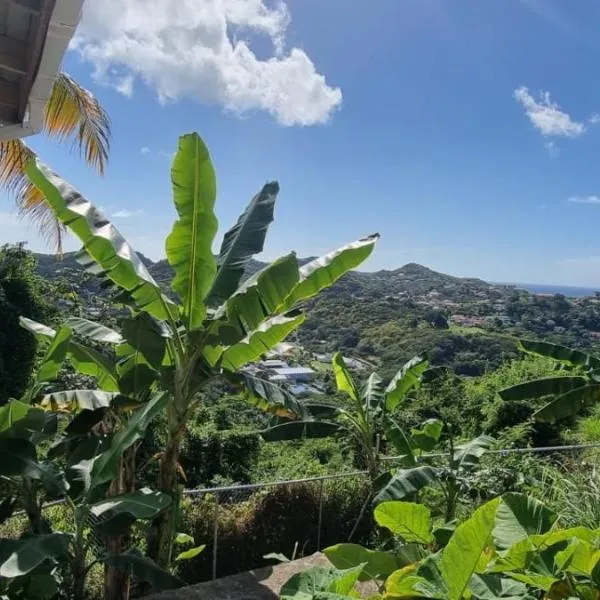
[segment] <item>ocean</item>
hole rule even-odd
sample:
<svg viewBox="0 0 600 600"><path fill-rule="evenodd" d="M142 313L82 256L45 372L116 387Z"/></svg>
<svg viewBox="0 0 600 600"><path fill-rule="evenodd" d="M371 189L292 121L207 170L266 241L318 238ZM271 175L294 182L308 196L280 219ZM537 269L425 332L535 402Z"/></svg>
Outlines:
<svg viewBox="0 0 600 600"><path fill-rule="evenodd" d="M552 295L557 294L562 294L568 297L578 297L593 296L596 291L600 291L600 288L569 286L542 284L510 283L503 285L513 285L518 288L523 289L534 294L548 294Z"/></svg>

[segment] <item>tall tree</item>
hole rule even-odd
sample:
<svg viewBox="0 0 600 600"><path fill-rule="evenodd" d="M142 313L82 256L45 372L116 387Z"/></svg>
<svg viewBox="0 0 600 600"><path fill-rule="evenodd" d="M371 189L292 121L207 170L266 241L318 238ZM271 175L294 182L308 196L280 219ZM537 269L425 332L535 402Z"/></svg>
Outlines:
<svg viewBox="0 0 600 600"><path fill-rule="evenodd" d="M106 112L95 97L65 73L60 73L55 81L50 98L45 108L43 132L50 137L63 141L71 139L86 162L101 174L105 171L110 145L110 121ZM64 228L56 218L52 209L38 189L29 181L24 172L25 166L35 153L27 144L20 139L0 141L0 184L5 190L14 195L19 213L37 225L41 234L61 252Z"/></svg>

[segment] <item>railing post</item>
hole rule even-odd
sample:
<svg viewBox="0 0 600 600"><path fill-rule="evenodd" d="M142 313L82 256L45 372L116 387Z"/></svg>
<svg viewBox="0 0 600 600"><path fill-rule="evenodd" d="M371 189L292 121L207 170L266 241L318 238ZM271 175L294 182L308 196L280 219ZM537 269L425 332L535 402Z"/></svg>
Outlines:
<svg viewBox="0 0 600 600"><path fill-rule="evenodd" d="M219 506L219 491L215 495L215 508L213 528L213 551L212 574L212 578L214 581L217 577L217 564L218 542L218 528Z"/></svg>
<svg viewBox="0 0 600 600"><path fill-rule="evenodd" d="M320 552L321 546L321 535L322 523L323 503L324 479L321 479L319 489L319 500L318 517L317 540L317 551Z"/></svg>

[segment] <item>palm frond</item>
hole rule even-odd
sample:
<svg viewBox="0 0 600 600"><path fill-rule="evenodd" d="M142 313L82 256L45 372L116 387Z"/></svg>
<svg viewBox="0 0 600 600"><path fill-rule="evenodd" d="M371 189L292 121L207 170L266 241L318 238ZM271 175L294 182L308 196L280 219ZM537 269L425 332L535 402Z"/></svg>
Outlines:
<svg viewBox="0 0 600 600"><path fill-rule="evenodd" d="M50 136L62 140L74 135L75 139L74 143L88 164L97 169L100 174L104 174L110 147L110 120L106 112L95 97L65 73L60 73L55 81L50 98L45 108L44 125L44 131Z"/></svg>
<svg viewBox="0 0 600 600"><path fill-rule="evenodd" d="M64 230L62 226L55 216L54 212L37 187L32 184L24 173L25 166L36 154L20 139L0 141L0 185L7 192L15 197L19 214L29 219L38 229L47 242L56 248L58 254L62 254L62 241Z"/></svg>

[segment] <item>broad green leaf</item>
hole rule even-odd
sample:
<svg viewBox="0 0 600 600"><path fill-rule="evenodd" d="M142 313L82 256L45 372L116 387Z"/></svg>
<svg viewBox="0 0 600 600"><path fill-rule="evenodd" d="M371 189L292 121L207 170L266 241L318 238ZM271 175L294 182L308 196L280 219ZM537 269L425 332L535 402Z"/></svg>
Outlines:
<svg viewBox="0 0 600 600"><path fill-rule="evenodd" d="M302 405L313 420L328 420L337 418L345 412L338 406L324 402L319 402L307 401L302 403Z"/></svg>
<svg viewBox="0 0 600 600"><path fill-rule="evenodd" d="M95 378L99 388L108 392L116 392L119 388L116 367L113 361L102 353L92 348L83 345L72 340L68 349L68 359L79 373L91 376Z"/></svg>
<svg viewBox="0 0 600 600"><path fill-rule="evenodd" d="M383 422L384 432L387 439L393 446L398 455L405 457L406 466L416 466L417 462L413 452L412 446L409 440L403 430L397 422L390 417L386 417Z"/></svg>
<svg viewBox="0 0 600 600"><path fill-rule="evenodd" d="M553 400L537 411L532 415L536 420L546 422L554 422L563 418L577 414L582 408L592 405L600 400L600 384L589 384L566 393Z"/></svg>
<svg viewBox="0 0 600 600"><path fill-rule="evenodd" d="M154 587L159 590L163 590L176 589L185 585L185 582L179 578L162 569L149 558L143 556L139 550L135 549L130 549L120 554L114 554L107 556L104 560L105 563L116 567L122 569L130 571L136 580L150 583Z"/></svg>
<svg viewBox="0 0 600 600"><path fill-rule="evenodd" d="M364 565L361 573L359 577L359 581L366 581L376 579L385 579L392 573L402 566L402 561L397 558L392 552L370 550L356 544L346 543L342 543L326 548L323 552L336 569L347 569Z"/></svg>
<svg viewBox="0 0 600 600"><path fill-rule="evenodd" d="M191 548L180 553L176 556L175 561L176 562L187 560L191 560L200 554L206 547L206 545L202 545Z"/></svg>
<svg viewBox="0 0 600 600"><path fill-rule="evenodd" d="M42 431L46 421L45 417L46 413L41 409L17 400L12 400L0 408L0 436L7 437L18 437L22 436L27 437L29 433Z"/></svg>
<svg viewBox="0 0 600 600"><path fill-rule="evenodd" d="M35 573L28 575L26 583L26 590L27 598L31 598L37 600L51 600L57 597L59 591L57 578L54 573Z"/></svg>
<svg viewBox="0 0 600 600"><path fill-rule="evenodd" d="M520 384L504 389L499 392L500 397L506 401L524 400L544 397L550 395L560 395L585 385L587 381L584 377L548 377Z"/></svg>
<svg viewBox="0 0 600 600"><path fill-rule="evenodd" d="M364 405L365 411L371 412L372 411L378 411L382 409L383 392L381 379L377 373L372 373L367 380L361 392L361 396L364 400Z"/></svg>
<svg viewBox="0 0 600 600"><path fill-rule="evenodd" d="M186 545L192 543L194 543L194 539L191 535L184 533L177 533L174 539L174 543L178 545Z"/></svg>
<svg viewBox="0 0 600 600"><path fill-rule="evenodd" d="M37 460L36 450L33 444L27 439L20 439L0 438L0 475L7 476L20 476L27 477L31 479L42 479L42 474L41 467Z"/></svg>
<svg viewBox="0 0 600 600"><path fill-rule="evenodd" d="M495 441L492 437L485 435L481 435L466 443L456 447L452 460L452 465L454 469L463 469L472 467L478 464L480 459Z"/></svg>
<svg viewBox="0 0 600 600"><path fill-rule="evenodd" d="M448 600L461 600L473 575L476 571L481 562L482 556L490 543L495 521L495 516L500 498L488 502L475 511L467 521L459 525L442 554L440 565L441 572L448 589Z"/></svg>
<svg viewBox="0 0 600 600"><path fill-rule="evenodd" d="M553 359L560 362L575 366L581 366L595 368L600 368L600 360L592 356L577 350L573 350L563 346L545 342L526 340L520 340L520 346L525 352Z"/></svg>
<svg viewBox="0 0 600 600"><path fill-rule="evenodd" d="M470 587L474 597L478 600L534 600L535 596L529 595L527 588L523 583L495 574L475 574L470 581Z"/></svg>
<svg viewBox="0 0 600 600"><path fill-rule="evenodd" d="M19 325L34 335L38 341L50 341L55 338L56 332L54 329L25 317L20 316L19 319Z"/></svg>
<svg viewBox="0 0 600 600"><path fill-rule="evenodd" d="M375 520L379 526L384 527L391 531L395 535L400 537L406 542L416 542L422 544L430 544L433 540L433 536L431 530L431 515L430 511L426 506L419 504L407 502L393 501L387 501L377 505L374 511Z"/></svg>
<svg viewBox="0 0 600 600"><path fill-rule="evenodd" d="M570 544L563 550L557 552L555 559L555 564L558 569L562 571L572 573L576 575L589 576L595 564L593 561L594 549L590 543L580 540L572 540Z"/></svg>
<svg viewBox="0 0 600 600"><path fill-rule="evenodd" d="M315 295L325 288L329 287L343 275L358 266L368 258L373 250L375 244L379 238L379 234L374 234L342 247L308 263L300 269L300 280L286 300L286 308L291 308L299 302Z"/></svg>
<svg viewBox="0 0 600 600"><path fill-rule="evenodd" d="M440 572L439 561L439 554L434 554L429 556L420 563L405 566L391 575L386 582L386 600L391 600L425 598L429 600L447 600L447 588Z"/></svg>
<svg viewBox="0 0 600 600"><path fill-rule="evenodd" d="M112 329L101 324L84 318L76 317L71 317L67 319L66 324L72 328L73 332L86 338L96 342L115 344L118 344L122 342L122 336L117 332Z"/></svg>
<svg viewBox="0 0 600 600"><path fill-rule="evenodd" d="M343 356L338 352L332 357L332 366L338 391L347 393L353 401L357 404L361 402L360 395L358 390L345 364Z"/></svg>
<svg viewBox="0 0 600 600"><path fill-rule="evenodd" d="M13 578L28 574L48 559L56 559L62 556L67 552L72 536L64 533L53 533L45 535L33 535L17 540L0 540L0 577Z"/></svg>
<svg viewBox="0 0 600 600"><path fill-rule="evenodd" d="M409 469L402 469L398 471L376 496L375 500L375 504L390 500L401 500L430 484L435 483L439 480L439 475L437 469L429 466L422 466Z"/></svg>
<svg viewBox="0 0 600 600"><path fill-rule="evenodd" d="M394 377L386 389L385 393L386 397L386 409L391 412L404 400L409 392L419 386L421 377L428 367L428 360L426 355L420 355L414 357L403 366Z"/></svg>
<svg viewBox="0 0 600 600"><path fill-rule="evenodd" d="M119 387L122 393L128 396L136 397L147 392L159 377L160 373L149 365L147 361L142 354L127 344L123 344L117 347L117 355L123 355L117 364L117 372L119 376Z"/></svg>
<svg viewBox="0 0 600 600"><path fill-rule="evenodd" d="M95 207L67 182L61 178L37 159L30 161L25 170L30 180L42 193L53 210L58 220L81 240L88 255L101 267L105 276L117 286L128 292L135 302L137 307L161 319L167 319L170 314L175 314L177 307L162 294L160 288L149 273L139 256L120 233Z"/></svg>
<svg viewBox="0 0 600 600"><path fill-rule="evenodd" d="M245 398L250 404L259 408L265 412L292 419L309 419L309 414L304 405L300 402L289 392L285 389L267 380L252 376L246 373L242 373L242 377L245 385Z"/></svg>
<svg viewBox="0 0 600 600"><path fill-rule="evenodd" d="M292 253L275 261L248 279L226 302L224 306L217 311L216 319L226 314L229 323L244 334L251 330L256 328L267 318L280 312L286 298L299 280L299 268L296 256Z"/></svg>
<svg viewBox="0 0 600 600"><path fill-rule="evenodd" d="M411 440L413 444L421 450L426 451L431 451L438 444L443 427L443 422L438 419L427 419L422 425L420 429L411 429Z"/></svg>
<svg viewBox="0 0 600 600"><path fill-rule="evenodd" d="M147 313L139 313L134 316L123 320L121 324L122 333L129 346L135 351L140 352L150 366L156 370L160 369L162 365L166 347L166 341L170 337L170 333L163 323L157 320Z"/></svg>
<svg viewBox="0 0 600 600"><path fill-rule="evenodd" d="M343 427L336 423L322 421L291 421L267 429L260 432L263 439L268 442L284 441L304 439L311 439L329 437L336 435L342 431Z"/></svg>
<svg viewBox="0 0 600 600"><path fill-rule="evenodd" d="M305 314L301 313L294 317L284 316L273 317L265 321L255 330L251 332L241 341L231 346L224 351L221 362L223 368L232 372L236 371L241 367L256 360L271 350L280 343L292 332L302 324L305 318Z"/></svg>
<svg viewBox="0 0 600 600"><path fill-rule="evenodd" d="M125 450L138 440L143 438L147 427L154 418L164 410L170 398L166 392L156 392L145 405L134 413L123 427L113 436L109 448L99 456L94 463L91 475L90 490L113 479L117 474L119 460Z"/></svg>
<svg viewBox="0 0 600 600"><path fill-rule="evenodd" d="M549 591L552 586L560 580L558 578L553 576L534 573L511 573L510 577L527 585L536 588L540 590Z"/></svg>
<svg viewBox="0 0 600 600"><path fill-rule="evenodd" d="M122 513L128 513L139 519L151 519L171 505L171 499L167 494L146 488L127 494L109 497L91 506L90 511L95 517L102 517L108 515L113 516Z"/></svg>
<svg viewBox="0 0 600 600"><path fill-rule="evenodd" d="M57 392L45 395L42 399L41 406L53 410L68 411L70 412L78 410L94 410L109 407L114 400L119 397L120 394L113 392L106 392L99 390L69 390L65 391Z"/></svg>
<svg viewBox="0 0 600 600"><path fill-rule="evenodd" d="M42 382L55 380L64 361L68 350L72 335L72 329L65 325L59 329L47 350L37 374L37 381Z"/></svg>
<svg viewBox="0 0 600 600"><path fill-rule="evenodd" d="M212 245L218 226L216 217L213 210L216 198L216 177L207 147L197 133L180 136L178 150L174 159L171 174L174 202L179 218L175 223L166 241L166 252L168 261L175 271L171 289L180 296L184 312L189 330L199 329L206 315L205 300L213 282L217 267L212 251Z"/></svg>
<svg viewBox="0 0 600 600"><path fill-rule="evenodd" d="M233 227L225 233L217 261L217 272L207 297L208 304L216 304L224 302L235 292L250 260L253 256L263 251L264 243L268 228L273 219L274 207L279 190L278 182L269 182L262 189L250 202Z"/></svg>
<svg viewBox="0 0 600 600"><path fill-rule="evenodd" d="M549 531L556 521L557 515L536 499L522 494L512 493L503 494L496 512L495 523L493 534L495 545L501 551L507 550L515 544L535 534L543 534Z"/></svg>
<svg viewBox="0 0 600 600"><path fill-rule="evenodd" d="M6 496L0 504L0 525L4 523L12 517L13 513L18 501L18 497Z"/></svg>
<svg viewBox="0 0 600 600"><path fill-rule="evenodd" d="M338 570L321 566L312 567L303 572L294 575L281 587L280 600L340 600L348 597L361 573L363 565L346 570Z"/></svg>

